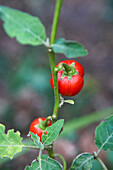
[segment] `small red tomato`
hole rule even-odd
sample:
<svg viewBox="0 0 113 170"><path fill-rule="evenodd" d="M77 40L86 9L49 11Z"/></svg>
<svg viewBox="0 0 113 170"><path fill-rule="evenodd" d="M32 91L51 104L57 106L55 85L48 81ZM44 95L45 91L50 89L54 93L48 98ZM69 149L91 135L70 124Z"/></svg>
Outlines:
<svg viewBox="0 0 113 170"><path fill-rule="evenodd" d="M47 131L45 130L43 130L39 127L40 121L44 121L47 119L42 117L40 118L35 119L32 123L31 123L29 131L33 132L36 136L36 133L40 138L41 143L42 141L42 139L43 131L45 131L47 135ZM49 126L51 126L51 121L47 121L49 122L48 125Z"/></svg>
<svg viewBox="0 0 113 170"><path fill-rule="evenodd" d="M66 70L65 72L63 68L63 70L59 70L57 75L58 81L58 83L59 93L64 96L73 96L79 93L81 90L83 86L84 82L83 78L84 74L84 70L82 66L79 62L72 60L67 60L59 62L56 66L57 67L60 65L58 64L64 63L71 67L75 72L76 73L70 72L66 73ZM53 89L54 89L53 76L52 72L51 74L51 78L50 82ZM70 77L71 74L71 79Z"/></svg>

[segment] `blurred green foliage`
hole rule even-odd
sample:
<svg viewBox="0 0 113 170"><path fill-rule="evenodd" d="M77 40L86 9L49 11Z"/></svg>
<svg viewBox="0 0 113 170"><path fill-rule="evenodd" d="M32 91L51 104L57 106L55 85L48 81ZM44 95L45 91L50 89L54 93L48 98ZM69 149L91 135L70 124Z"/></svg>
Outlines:
<svg viewBox="0 0 113 170"><path fill-rule="evenodd" d="M43 53L41 55L40 52L37 52L42 48L39 48L39 50L36 50L34 47L34 53L33 51L29 52L30 48L25 55L21 57L21 59L14 67L9 73L8 80L10 86L11 92L17 93L18 92L24 87L28 87L41 94L44 93L48 92L48 90L51 90L49 81L48 81L50 78L50 73L49 62L47 66L44 62L44 67L43 64L43 58L45 58L48 56L45 56L44 52L40 51ZM42 51L44 48L43 46ZM36 54L37 53L39 54Z"/></svg>
<svg viewBox="0 0 113 170"><path fill-rule="evenodd" d="M104 21L109 23L113 23L113 17L112 19L113 13L113 0L105 0L106 4L102 12L102 17Z"/></svg>
<svg viewBox="0 0 113 170"><path fill-rule="evenodd" d="M113 152L112 151L108 151L106 155L106 158L108 163L109 169L113 169Z"/></svg>

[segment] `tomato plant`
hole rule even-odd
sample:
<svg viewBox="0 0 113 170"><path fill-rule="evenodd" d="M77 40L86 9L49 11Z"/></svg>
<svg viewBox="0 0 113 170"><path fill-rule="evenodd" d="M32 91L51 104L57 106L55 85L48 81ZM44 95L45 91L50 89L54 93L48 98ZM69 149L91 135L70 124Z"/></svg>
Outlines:
<svg viewBox="0 0 113 170"><path fill-rule="evenodd" d="M48 51L51 70L51 85L54 90L54 107L52 113L48 117L44 117L36 118L31 124L29 131L29 136L32 137L28 139L28 143L29 141L33 140L33 145L30 144L28 146L27 142L22 143L22 138L19 131L15 132L14 129L8 130L7 135L5 132L5 126L2 124L0 124L0 158L6 157L12 159L16 153L21 152L23 148L28 148L40 150L39 151L38 159L33 160L30 167L29 165L25 167L25 170L34 170L38 169L43 170L48 170L52 169L57 170L66 170L67 168L66 162L63 156L57 153L56 155L54 152L54 142L62 133L64 125L64 131L70 130L73 126L77 128L83 127L84 124L88 125L93 122L97 121L105 117L112 110L107 110L107 114L105 110L100 116L100 112L96 114L89 115L86 117L81 117L76 120L76 124L72 122L71 126L67 125L67 130L64 124L64 119L58 119L58 115L60 107L66 102L62 96L73 96L79 93L83 87L84 81L83 79L84 75L84 70L82 66L79 62L69 59L88 55L88 53L84 46L76 41L66 40L64 38L60 38L56 40L56 36L60 14L63 0L56 0L56 4L52 27L50 39L46 35L46 30L44 26L40 20L36 17L30 15L30 14L4 6L0 5L0 17L3 22L3 26L5 31L11 38L15 37L18 42L23 45L30 45L34 46L43 45L46 49ZM95 133L95 143L98 149L97 152L89 153L86 152L78 155L73 161L70 170L86 170L91 169L94 161L97 160L105 170L108 169L98 155L103 150L113 150L113 116L110 116L100 123L100 125L96 128ZM60 62L56 65L55 61L55 57L57 53L61 53L65 55L68 59ZM56 160L55 156L57 156L62 160L62 164L57 161ZM42 151L45 149L48 153L48 155L42 154ZM28 73L29 80L30 82L31 78ZM72 104L69 98L68 103Z"/></svg>
<svg viewBox="0 0 113 170"><path fill-rule="evenodd" d="M73 96L79 93L81 90L83 86L84 82L83 78L84 74L84 70L82 66L79 62L72 60L64 60L66 61L62 61L57 64L56 67L59 67L59 65L66 64L62 69L63 70L59 70L57 75L58 79L58 83L59 93L64 96ZM53 89L54 89L53 76L52 72L51 74L51 78L50 82ZM71 66L69 67L67 69L67 66Z"/></svg>

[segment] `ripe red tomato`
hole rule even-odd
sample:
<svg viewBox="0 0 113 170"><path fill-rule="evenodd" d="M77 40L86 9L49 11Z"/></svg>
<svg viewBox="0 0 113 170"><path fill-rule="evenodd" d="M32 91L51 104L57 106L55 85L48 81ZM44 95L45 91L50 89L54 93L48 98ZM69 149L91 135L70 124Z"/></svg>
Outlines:
<svg viewBox="0 0 113 170"><path fill-rule="evenodd" d="M43 131L45 131L47 135L47 131L46 130L42 130L40 127L38 127L40 123L40 120L44 121L47 119L42 117L40 118L35 119L32 123L31 123L29 131L33 132L36 136L36 133L40 138L41 143L42 141L42 139ZM51 121L47 121L49 122L48 125L49 126L51 126Z"/></svg>
<svg viewBox="0 0 113 170"><path fill-rule="evenodd" d="M58 83L59 93L64 96L73 96L79 93L81 90L83 86L84 82L83 78L84 74L84 70L82 66L79 62L72 60L67 60L59 62L56 66L57 67L60 65L58 64L64 63L68 65L72 65L70 64L74 63L74 67L73 65L75 72L78 74L74 74L71 76L71 80L67 74L65 76L64 71L65 70L62 70L58 71L57 77L58 79ZM54 89L53 79L53 75L51 72L51 78L50 82L53 89ZM63 79L62 76L61 78L62 74L64 74L64 75Z"/></svg>

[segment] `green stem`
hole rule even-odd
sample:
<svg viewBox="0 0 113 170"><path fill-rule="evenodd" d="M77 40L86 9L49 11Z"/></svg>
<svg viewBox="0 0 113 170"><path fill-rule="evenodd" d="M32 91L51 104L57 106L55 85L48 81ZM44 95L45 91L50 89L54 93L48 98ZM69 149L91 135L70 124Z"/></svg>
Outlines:
<svg viewBox="0 0 113 170"><path fill-rule="evenodd" d="M58 87L57 76L57 72L55 72L55 54L51 51L50 53L49 51L49 56L51 68L53 76L54 88L55 103L54 105L53 116L52 116L56 121L58 112L60 102L59 98Z"/></svg>
<svg viewBox="0 0 113 170"><path fill-rule="evenodd" d="M57 153L57 154L54 155L58 157L62 160L63 164L63 170L66 170L67 169L67 165L65 160L63 156Z"/></svg>
<svg viewBox="0 0 113 170"><path fill-rule="evenodd" d="M103 162L99 157L96 157L96 158L103 168L103 170L108 170L104 163Z"/></svg>
<svg viewBox="0 0 113 170"><path fill-rule="evenodd" d="M47 149L48 153L50 158L54 159L54 154L53 149L53 144L51 145L52 147L49 149Z"/></svg>
<svg viewBox="0 0 113 170"><path fill-rule="evenodd" d="M58 112L60 102L59 98L58 87L57 76L57 72L55 70L56 65L55 64L55 53L51 50L53 49L48 49L49 53L49 57L50 61L51 69L53 75L54 91L55 99L55 103L53 112L53 116L52 116L56 121ZM56 2L56 6L54 15L52 28L50 41L50 45L54 43L56 36L57 29L59 20L60 13L62 5L63 0L57 0Z"/></svg>
<svg viewBox="0 0 113 170"><path fill-rule="evenodd" d="M52 29L51 33L51 37L50 44L53 44L55 40L56 36L57 29L59 20L60 14L61 9L63 0L57 0L56 5L54 16L53 21Z"/></svg>
<svg viewBox="0 0 113 170"><path fill-rule="evenodd" d="M52 117L54 121L56 121L58 113L59 106L60 102L58 88L57 73L55 70L56 65L55 62L55 54L50 47L49 49L48 47L49 57L51 68L51 70L53 75L54 91L55 101L53 113ZM56 36L57 29L59 20L60 13L63 0L57 0L56 2L56 6L54 15L52 28L50 40L50 45L54 43ZM52 144L52 148L48 150L48 153L50 157L54 159L53 145Z"/></svg>
<svg viewBox="0 0 113 170"><path fill-rule="evenodd" d="M39 154L39 160L40 170L42 170L41 161L42 149L40 149Z"/></svg>

